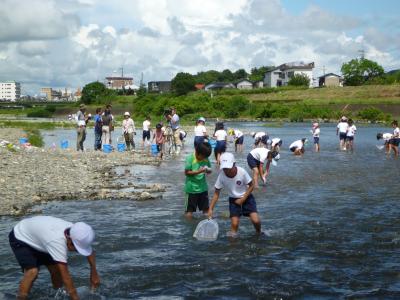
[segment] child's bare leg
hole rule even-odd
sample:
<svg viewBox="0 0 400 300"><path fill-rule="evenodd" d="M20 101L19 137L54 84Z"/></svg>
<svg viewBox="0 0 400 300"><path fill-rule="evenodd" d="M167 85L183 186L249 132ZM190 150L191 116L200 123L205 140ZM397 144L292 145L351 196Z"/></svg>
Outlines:
<svg viewBox="0 0 400 300"><path fill-rule="evenodd" d="M237 233L240 221L240 219L241 218L235 216L231 217L231 230L233 233Z"/></svg>
<svg viewBox="0 0 400 300"><path fill-rule="evenodd" d="M257 168L253 168L253 177L254 187L257 188L258 188L258 182L259 172Z"/></svg>
<svg viewBox="0 0 400 300"><path fill-rule="evenodd" d="M252 213L250 213L250 219L253 224L254 227L258 235L259 234L261 233L261 223L260 219L258 215L258 213L254 212Z"/></svg>

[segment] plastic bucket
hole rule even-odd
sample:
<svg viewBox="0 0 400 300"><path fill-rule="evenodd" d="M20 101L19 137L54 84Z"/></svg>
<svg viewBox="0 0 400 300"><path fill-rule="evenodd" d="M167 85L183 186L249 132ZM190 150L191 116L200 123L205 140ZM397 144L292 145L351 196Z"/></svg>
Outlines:
<svg viewBox="0 0 400 300"><path fill-rule="evenodd" d="M67 149L69 145L68 140L62 140L60 144L62 150L63 149Z"/></svg>
<svg viewBox="0 0 400 300"><path fill-rule="evenodd" d="M124 152L126 149L126 144L124 143L119 143L118 142L117 147L118 152Z"/></svg>
<svg viewBox="0 0 400 300"><path fill-rule="evenodd" d="M152 155L157 155L159 153L158 149L157 144L152 144L151 147L151 151Z"/></svg>
<svg viewBox="0 0 400 300"><path fill-rule="evenodd" d="M213 149L216 147L217 141L213 139L209 139L208 141L210 145L212 148Z"/></svg>
<svg viewBox="0 0 400 300"><path fill-rule="evenodd" d="M104 144L103 147L103 152L106 153L111 153L112 151L112 145L108 144Z"/></svg>
<svg viewBox="0 0 400 300"><path fill-rule="evenodd" d="M28 143L28 139L26 138L21 138L20 137L19 142L21 145L24 144Z"/></svg>

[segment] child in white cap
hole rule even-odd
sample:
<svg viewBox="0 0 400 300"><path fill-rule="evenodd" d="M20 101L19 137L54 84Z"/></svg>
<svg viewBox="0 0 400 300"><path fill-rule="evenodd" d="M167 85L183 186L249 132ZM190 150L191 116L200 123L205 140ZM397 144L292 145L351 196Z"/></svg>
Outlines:
<svg viewBox="0 0 400 300"><path fill-rule="evenodd" d="M97 273L95 255L91 245L93 243L95 235L93 230L90 226L83 222L73 223L57 218L49 216L35 216L35 217L24 219L15 225L9 235L9 242L16 258L24 273L22 280L21 280L17 299L27 299L31 288L38 275L40 266L45 265L48 269L50 273L53 286L56 290L64 286L71 299L78 299L78 295L69 272L67 262L67 255L68 251L75 251L84 256L86 256L90 267L90 282L92 288L96 288L100 283L100 279Z"/></svg>
<svg viewBox="0 0 400 300"><path fill-rule="evenodd" d="M122 128L123 134L125 141L128 152L132 146L132 150L135 149L135 144L134 140L135 128L134 122L130 116L130 114L129 112L125 112L124 115L124 119L122 123Z"/></svg>
<svg viewBox="0 0 400 300"><path fill-rule="evenodd" d="M258 215L256 202L252 192L254 187L252 179L248 173L242 168L236 165L235 159L232 153L224 152L220 158L220 169L223 171L219 173L215 186L215 190L208 213L210 219L213 215L213 210L219 198L221 189L226 187L229 197L229 205L231 224L231 236L236 236L239 226L241 216L249 217L257 233L261 234L261 222Z"/></svg>
<svg viewBox="0 0 400 300"><path fill-rule="evenodd" d="M320 143L319 145L320 137L320 127L318 123L316 122L312 124L312 130L311 130L313 137L315 147L315 151L318 152L320 151Z"/></svg>

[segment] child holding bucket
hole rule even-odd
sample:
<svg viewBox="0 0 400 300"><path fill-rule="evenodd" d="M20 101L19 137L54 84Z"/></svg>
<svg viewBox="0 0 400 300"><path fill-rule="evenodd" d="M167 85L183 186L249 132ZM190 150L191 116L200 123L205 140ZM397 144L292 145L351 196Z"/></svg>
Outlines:
<svg viewBox="0 0 400 300"><path fill-rule="evenodd" d="M132 146L132 150L135 149L134 137L135 129L134 121L131 119L130 114L129 112L125 112L124 115L124 119L122 125L123 134L124 136L127 149L128 152Z"/></svg>
<svg viewBox="0 0 400 300"><path fill-rule="evenodd" d="M159 122L156 126L156 129L154 135L153 133L152 147L152 154L156 154L158 153L160 158L162 159L163 155L163 147L165 140L165 138L162 124L160 123ZM153 149L154 145L156 148L157 149Z"/></svg>

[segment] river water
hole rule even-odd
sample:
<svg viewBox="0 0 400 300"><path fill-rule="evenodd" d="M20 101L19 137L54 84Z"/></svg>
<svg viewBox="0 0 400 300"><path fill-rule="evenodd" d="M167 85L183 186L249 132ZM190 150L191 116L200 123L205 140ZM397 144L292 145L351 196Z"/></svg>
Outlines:
<svg viewBox="0 0 400 300"><path fill-rule="evenodd" d="M97 266L102 279L102 285L94 296L86 293L82 298L89 299L178 299L182 298L249 299L400 299L400 237L399 160L385 157L385 153L377 148L376 132L390 132L390 129L374 126L359 126L355 142L355 153L339 151L334 125L323 125L321 131L321 153L315 153L311 142L307 145L304 157L294 157L287 148L292 141L306 136L311 140L309 124L285 124L279 128L265 127L258 123L228 124L247 132L267 129L271 136L280 136L284 141L278 166L272 167L267 184L254 192L265 235L257 237L249 220L243 217L239 230L239 238L233 239L225 236L230 226L227 201L224 192L214 212L220 227L219 239L214 242L199 242L191 236L201 216L197 215L191 222L183 217L184 156L192 151L192 138L188 138L184 152L179 158L167 161L159 166L135 166L118 168L116 172L123 173L128 169L137 176L139 182L160 182L169 185L162 199L143 202L127 201L88 201L54 202L41 207L43 214L57 216L74 222L82 220L92 225L96 232ZM7 234L19 218L1 217L0 222L0 234L3 238L0 247L0 296L15 294L21 274L7 241ZM70 269L76 285L82 293L88 285L88 267L84 258L72 253L70 257ZM48 272L43 269L32 290L32 299L54 299L55 292L51 288ZM47 145L58 143L61 135L74 141L74 131L44 132ZM246 136L244 153L236 155L238 165L247 167L246 156L250 148L251 138ZM215 168L208 180L211 192L217 173Z"/></svg>

